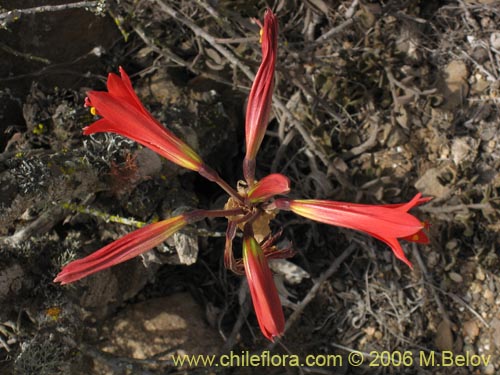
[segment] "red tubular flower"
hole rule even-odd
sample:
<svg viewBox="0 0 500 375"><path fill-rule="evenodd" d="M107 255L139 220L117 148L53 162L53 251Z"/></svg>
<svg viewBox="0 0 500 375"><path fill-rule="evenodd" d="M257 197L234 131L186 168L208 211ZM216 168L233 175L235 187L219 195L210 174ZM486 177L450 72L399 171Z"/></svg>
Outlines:
<svg viewBox="0 0 500 375"><path fill-rule="evenodd" d="M86 106L92 107L92 111L103 117L83 130L85 135L101 132L113 132L131 139L156 152L171 161L181 166L198 172L203 166L203 160L189 146L160 124L143 106L134 91L129 78L125 71L120 67L121 78L112 73L109 74L107 84L108 92L90 91L86 100Z"/></svg>
<svg viewBox="0 0 500 375"><path fill-rule="evenodd" d="M246 141L246 154L244 162L244 171L245 179L252 186L255 173L255 161L256 155L266 131L272 102L272 95L274 84L275 63L277 54L278 32L278 24L277 19L270 9L267 8L264 19L264 25L261 31L262 61L252 86L248 100L246 115L246 125L245 129Z"/></svg>
<svg viewBox="0 0 500 375"><path fill-rule="evenodd" d="M284 332L285 322L280 300L273 278L265 257L261 248L255 239L251 236L245 236L243 243L243 259L245 271L248 282L254 308L261 330L265 337L272 341Z"/></svg>
<svg viewBox="0 0 500 375"><path fill-rule="evenodd" d="M290 190L290 183L289 178L285 176L280 174L274 173L276 174L271 174L263 178L259 181L249 190L248 194L248 198L251 203L256 203L265 201L271 198L276 195L281 194L287 194Z"/></svg>
<svg viewBox="0 0 500 375"><path fill-rule="evenodd" d="M149 250L160 244L173 234L186 225L189 221L184 214L166 220L151 224L132 232L106 246L84 258L73 261L66 265L56 277L54 281L63 284L71 283L89 275L109 267L124 262Z"/></svg>
<svg viewBox="0 0 500 375"><path fill-rule="evenodd" d="M364 232L384 242L391 247L396 257L412 268L412 265L406 257L397 239L403 239L415 242L427 243L428 239L422 231L424 224L407 212L416 205L426 202L427 198L421 198L421 194L417 194L411 201L404 204L390 205L369 205L320 200L296 200L278 199L275 203L277 208L291 211L306 218L327 224L354 229Z"/></svg>
<svg viewBox="0 0 500 375"><path fill-rule="evenodd" d="M401 239L411 242L419 243L423 244L427 244L430 242L429 239L426 234L423 230L420 230L420 231L416 233L411 235L412 236L402 237ZM415 207L428 202L433 199L430 197L420 197L415 205ZM396 208L401 206L405 204L389 204L387 205L383 205L383 207ZM422 225L424 229L429 229L429 223L427 222L422 222Z"/></svg>

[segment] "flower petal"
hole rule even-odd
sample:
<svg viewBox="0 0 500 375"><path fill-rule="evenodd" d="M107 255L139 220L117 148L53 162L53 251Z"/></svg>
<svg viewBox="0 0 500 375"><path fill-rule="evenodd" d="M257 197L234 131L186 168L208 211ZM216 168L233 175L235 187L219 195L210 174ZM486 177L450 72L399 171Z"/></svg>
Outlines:
<svg viewBox="0 0 500 375"><path fill-rule="evenodd" d="M412 200L404 204L388 205L371 205L319 200L296 200L278 199L274 203L278 209L290 210L299 215L323 223L362 231L384 242L390 246L396 256L412 268L397 239L402 239L424 243L429 240L422 231L424 225L417 218L406 211L427 200L418 193Z"/></svg>
<svg viewBox="0 0 500 375"><path fill-rule="evenodd" d="M411 203L412 207L416 207L426 203L432 200L432 197L424 197L420 196L423 194L419 193L409 202L405 203L387 204L381 205L379 206L391 208L396 208L407 205L407 204Z"/></svg>
<svg viewBox="0 0 500 375"><path fill-rule="evenodd" d="M64 267L54 280L63 284L71 283L96 272L120 263L124 262L149 250L160 244L188 223L183 214L166 220L151 224L132 232L106 246L84 258L73 261Z"/></svg>
<svg viewBox="0 0 500 375"><path fill-rule="evenodd" d="M271 198L276 195L289 193L290 189L290 180L285 175L274 173L276 174L271 174L263 178L259 181L249 190L248 194L248 198L251 203L263 202Z"/></svg>
<svg viewBox="0 0 500 375"><path fill-rule="evenodd" d="M412 269L413 269L413 265L412 264L407 258L399 242L396 238L383 238L379 237L376 235L371 235L374 237L386 243L392 250L395 256L406 264Z"/></svg>
<svg viewBox="0 0 500 375"><path fill-rule="evenodd" d="M410 236L402 237L401 239L411 242L413 242L423 244L429 244L429 239L425 232L422 230L420 230L420 231Z"/></svg>
<svg viewBox="0 0 500 375"><path fill-rule="evenodd" d="M277 53L278 35L278 24L277 19L270 9L267 8L264 19L264 25L262 31L262 61L252 86L248 100L246 115L245 128L246 142L245 171L245 177L248 182L252 182L254 175L254 163L256 155L265 134L268 123L272 100L272 95L274 84L274 79L275 65Z"/></svg>
<svg viewBox="0 0 500 375"><path fill-rule="evenodd" d="M403 206L395 209L373 205L364 205L330 201L312 200L296 200L290 202L290 209L297 214L313 220L332 225L345 227L366 232L371 232L376 231L381 237L393 237L398 238L413 235L422 229L422 224L418 219L405 211Z"/></svg>
<svg viewBox="0 0 500 375"><path fill-rule="evenodd" d="M246 236L243 242L243 260L253 304L260 328L265 337L272 341L283 333L285 325L284 317L278 293L270 270L265 257L261 248L255 239L250 236Z"/></svg>
<svg viewBox="0 0 500 375"><path fill-rule="evenodd" d="M83 129L85 135L101 132L111 132L116 133L131 139L149 148L173 162L183 167L193 170L198 171L203 164L202 159L186 144L165 128L158 123L150 116L146 115L135 107L123 100L121 101L107 92L90 91L88 94L89 101L97 110L102 119Z"/></svg>

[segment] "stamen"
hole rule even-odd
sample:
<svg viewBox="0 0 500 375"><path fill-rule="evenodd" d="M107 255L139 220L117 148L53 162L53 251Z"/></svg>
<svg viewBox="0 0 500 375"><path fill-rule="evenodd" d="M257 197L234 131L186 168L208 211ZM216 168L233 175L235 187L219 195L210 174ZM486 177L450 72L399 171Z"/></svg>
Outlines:
<svg viewBox="0 0 500 375"><path fill-rule="evenodd" d="M97 116L97 112L95 107L90 107L90 113L95 116L96 114Z"/></svg>

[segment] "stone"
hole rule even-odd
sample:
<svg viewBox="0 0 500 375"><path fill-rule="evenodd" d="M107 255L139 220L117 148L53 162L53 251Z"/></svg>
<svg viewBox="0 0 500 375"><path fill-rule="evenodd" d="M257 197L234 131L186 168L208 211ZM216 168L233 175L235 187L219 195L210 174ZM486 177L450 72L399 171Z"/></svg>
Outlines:
<svg viewBox="0 0 500 375"><path fill-rule="evenodd" d="M100 350L119 356L123 356L136 359L147 359L166 351L170 353L161 355L155 359L167 359L172 353L183 354L216 354L221 347L222 342L216 330L212 328L205 322L203 310L188 293L180 293L165 297L153 299L128 306L123 310L111 321L105 324L103 331L106 339Z"/></svg>
<svg viewBox="0 0 500 375"><path fill-rule="evenodd" d="M469 86L467 80L469 74L465 62L458 60L452 60L445 68L441 78L437 85L439 91L446 99L443 108L450 109L454 109L460 106L467 95L469 90Z"/></svg>
<svg viewBox="0 0 500 375"><path fill-rule="evenodd" d="M437 348L441 351L448 350L453 350L453 337L451 329L451 324L447 319L443 319L438 325L435 340L435 344Z"/></svg>
<svg viewBox="0 0 500 375"><path fill-rule="evenodd" d="M493 342L498 350L499 348L500 350L500 319L494 317L490 323L490 327L492 334L493 338Z"/></svg>
<svg viewBox="0 0 500 375"><path fill-rule="evenodd" d="M442 184L439 178L441 174L439 168L431 168L424 173L424 175L419 178L415 184L416 189L421 192L425 195L429 195L438 198L442 198L446 196L450 193L450 188Z"/></svg>
<svg viewBox="0 0 500 375"><path fill-rule="evenodd" d="M16 295L21 289L23 285L23 281L25 278L25 273L21 266L16 263L14 263L9 266L4 268L0 274L0 301L4 300L7 296L12 295Z"/></svg>
<svg viewBox="0 0 500 375"><path fill-rule="evenodd" d="M478 325L476 321L474 320L470 320L465 322L464 322L462 327L464 336L465 336L473 340L479 335L480 330Z"/></svg>

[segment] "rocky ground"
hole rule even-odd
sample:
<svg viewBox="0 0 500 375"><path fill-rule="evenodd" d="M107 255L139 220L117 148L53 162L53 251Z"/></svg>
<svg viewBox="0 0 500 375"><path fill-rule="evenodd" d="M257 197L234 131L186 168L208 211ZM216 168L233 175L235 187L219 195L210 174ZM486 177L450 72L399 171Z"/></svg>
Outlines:
<svg viewBox="0 0 500 375"><path fill-rule="evenodd" d="M499 96L500 52L500 2L493 0L425 1L294 0L269 2L279 17L280 29L275 96L270 127L258 158L258 177L276 171L290 176L293 196L365 203L397 203L410 200L418 190L434 200L413 212L429 224L430 245L403 244L414 269L410 271L383 243L353 231L319 225L282 212L274 221L298 252L290 263L274 265L288 323L286 335L274 346L261 336L243 279L223 269L224 220L208 220L179 234L143 256L65 287L51 282L62 265L90 253L136 228L134 224L169 217L189 207L220 208L228 198L215 186L123 138L111 135L82 136L82 128L94 120L82 103L88 89L103 89L107 73L125 67L141 99L157 118L193 146L233 187L242 176L245 99L260 61L259 28L251 18L263 18L265 1L117 0L79 2L66 10L67 0L23 0L3 0L0 9L0 374L106 374L255 373L256 368L180 367L171 363L172 354L215 354L245 351L290 354L340 354L344 360L336 366L281 367L258 369L260 373L365 374L497 374L500 370L499 188L500 142ZM434 353L438 364L448 351L468 358L479 355L491 360L440 366L420 362ZM365 355L364 365L355 368L347 363L348 354L357 351ZM412 363L398 363L398 354L411 353ZM390 362L376 355L383 352L393 353Z"/></svg>

